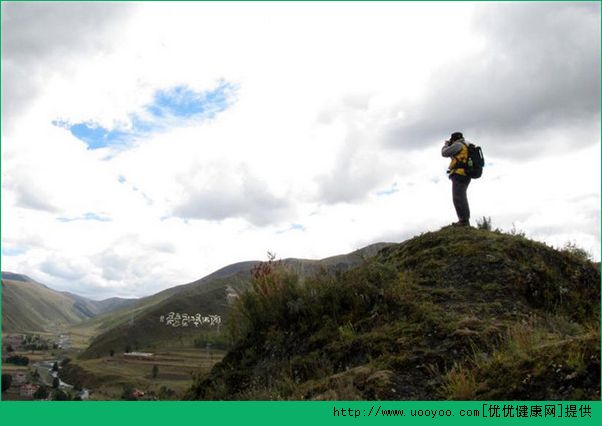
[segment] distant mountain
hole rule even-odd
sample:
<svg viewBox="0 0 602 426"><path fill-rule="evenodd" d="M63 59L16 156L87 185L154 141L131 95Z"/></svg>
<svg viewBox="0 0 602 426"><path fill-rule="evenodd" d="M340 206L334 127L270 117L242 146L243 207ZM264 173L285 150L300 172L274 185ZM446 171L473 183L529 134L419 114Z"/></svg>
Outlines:
<svg viewBox="0 0 602 426"><path fill-rule="evenodd" d="M113 298L100 301L95 301L67 292L59 292L33 280L25 275L8 272L2 272L2 333L61 331L66 327L119 307L133 303L137 299L127 299Z"/></svg>
<svg viewBox="0 0 602 426"><path fill-rule="evenodd" d="M8 280L26 282L35 282L34 280L27 276L22 274L18 274L10 272L6 272L2 271L1 274L2 280Z"/></svg>
<svg viewBox="0 0 602 426"><path fill-rule="evenodd" d="M201 279L188 284L172 287L154 295L143 298L128 306L96 317L81 324L81 327L92 327L97 337L93 339L89 347L80 357L91 358L107 355L111 350L122 353L128 345L133 350L151 349L176 343L181 344L190 344L194 339L205 338L212 334L214 340L225 339L225 333L215 337L216 330L215 326L209 333L206 328L182 327L168 327L160 322L161 316L166 316L171 312L184 314L218 315L225 319L229 310L228 298L240 293L249 286L251 269L260 261L247 261L229 265ZM390 245L389 243L377 243L345 255L341 255L319 260L295 259L285 259L281 261L302 275L310 275L321 268L343 270L349 269L361 263L365 258L373 256L377 251Z"/></svg>
<svg viewBox="0 0 602 426"><path fill-rule="evenodd" d="M89 299L69 292L61 292L75 301L75 308L81 311L86 316L89 318L124 307L129 306L136 302L139 299L114 297L98 301Z"/></svg>

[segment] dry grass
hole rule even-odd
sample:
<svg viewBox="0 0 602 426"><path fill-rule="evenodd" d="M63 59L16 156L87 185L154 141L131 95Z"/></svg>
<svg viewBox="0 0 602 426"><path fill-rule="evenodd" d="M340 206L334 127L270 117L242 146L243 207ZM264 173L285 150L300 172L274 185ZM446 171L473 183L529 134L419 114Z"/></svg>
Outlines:
<svg viewBox="0 0 602 426"><path fill-rule="evenodd" d="M441 392L447 399L456 400L474 400L477 394L478 386L476 378L473 370L463 366L455 365L449 372L444 375Z"/></svg>

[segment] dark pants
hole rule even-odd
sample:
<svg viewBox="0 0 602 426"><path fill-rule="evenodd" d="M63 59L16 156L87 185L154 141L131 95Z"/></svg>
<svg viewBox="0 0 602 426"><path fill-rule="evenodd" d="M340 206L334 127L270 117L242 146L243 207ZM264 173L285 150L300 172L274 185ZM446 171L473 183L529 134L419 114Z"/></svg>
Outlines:
<svg viewBox="0 0 602 426"><path fill-rule="evenodd" d="M460 222L468 222L470 218L470 211L467 196L467 189L471 179L469 177L453 174L449 177L452 181L452 190L453 202L458 218Z"/></svg>

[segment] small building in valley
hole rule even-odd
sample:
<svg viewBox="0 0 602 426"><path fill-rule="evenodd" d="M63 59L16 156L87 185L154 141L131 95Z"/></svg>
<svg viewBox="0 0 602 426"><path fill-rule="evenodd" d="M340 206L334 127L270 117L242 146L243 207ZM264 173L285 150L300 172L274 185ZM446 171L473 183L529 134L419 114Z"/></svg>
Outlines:
<svg viewBox="0 0 602 426"><path fill-rule="evenodd" d="M136 398L140 398L144 397L145 393L142 391L138 389L134 389L132 393L132 396Z"/></svg>
<svg viewBox="0 0 602 426"><path fill-rule="evenodd" d="M39 385L31 384L23 384L20 388L19 392L20 396L31 397L32 397L39 388L40 387Z"/></svg>
<svg viewBox="0 0 602 426"><path fill-rule="evenodd" d="M90 392L88 389L84 388L76 394L76 397L78 397L82 400L88 400L90 397Z"/></svg>
<svg viewBox="0 0 602 426"><path fill-rule="evenodd" d="M125 353L122 355L126 358L135 359L150 359L154 357L154 353L140 352L130 352L129 353Z"/></svg>

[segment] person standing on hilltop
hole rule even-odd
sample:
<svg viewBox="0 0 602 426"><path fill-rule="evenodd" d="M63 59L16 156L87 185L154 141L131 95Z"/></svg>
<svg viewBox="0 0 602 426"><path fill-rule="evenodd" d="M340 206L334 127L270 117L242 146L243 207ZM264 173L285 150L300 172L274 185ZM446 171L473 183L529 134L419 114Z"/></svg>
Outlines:
<svg viewBox="0 0 602 426"><path fill-rule="evenodd" d="M442 157L450 157L451 161L447 172L452 183L452 194L453 202L458 218L458 222L452 223L452 226L470 226L470 211L467 196L467 188L471 181L465 169L468 159L468 144L464 139L462 132L453 132L449 140L445 141L441 151Z"/></svg>

